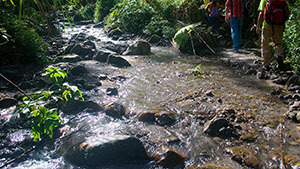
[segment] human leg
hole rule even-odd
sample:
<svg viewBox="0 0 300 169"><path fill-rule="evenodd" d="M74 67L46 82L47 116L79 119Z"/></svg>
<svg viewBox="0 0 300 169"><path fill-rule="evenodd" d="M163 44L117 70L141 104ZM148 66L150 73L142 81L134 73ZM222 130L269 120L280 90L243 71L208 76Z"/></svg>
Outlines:
<svg viewBox="0 0 300 169"><path fill-rule="evenodd" d="M262 32L261 47L261 53L263 60L263 65L265 66L269 66L271 62L271 50L269 44L270 40L272 36L272 27L273 26L267 25L263 28Z"/></svg>
<svg viewBox="0 0 300 169"><path fill-rule="evenodd" d="M236 17L234 17L230 18L230 20L231 30L233 42L233 48L236 52L239 49L240 45L241 35L241 31L242 21L241 19Z"/></svg>

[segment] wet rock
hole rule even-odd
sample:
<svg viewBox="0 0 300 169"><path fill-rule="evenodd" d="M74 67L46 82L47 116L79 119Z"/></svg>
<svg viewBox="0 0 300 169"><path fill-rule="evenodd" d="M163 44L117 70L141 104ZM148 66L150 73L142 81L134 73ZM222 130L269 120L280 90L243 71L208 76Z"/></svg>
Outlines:
<svg viewBox="0 0 300 169"><path fill-rule="evenodd" d="M93 51L91 47L84 47L80 44L76 44L70 51L70 53L74 53L82 57L89 57L93 56L94 51Z"/></svg>
<svg viewBox="0 0 300 169"><path fill-rule="evenodd" d="M300 94L294 94L292 97L293 100L300 101Z"/></svg>
<svg viewBox="0 0 300 169"><path fill-rule="evenodd" d="M214 95L212 91L210 90L206 92L205 95L210 97L214 97Z"/></svg>
<svg viewBox="0 0 300 169"><path fill-rule="evenodd" d="M272 80L272 83L284 85L285 83L285 81L280 77L277 78Z"/></svg>
<svg viewBox="0 0 300 169"><path fill-rule="evenodd" d="M85 141L75 145L68 149L65 155L64 154L65 159L73 164L80 166L92 168L98 168L117 165L117 166L129 164L143 163L148 162L149 158L141 141L134 137L126 135L120 135L114 134L116 135L104 135L92 136L85 139Z"/></svg>
<svg viewBox="0 0 300 169"><path fill-rule="evenodd" d="M289 107L289 111L298 110L300 110L300 102L296 101L297 102L293 102L295 103Z"/></svg>
<svg viewBox="0 0 300 169"><path fill-rule="evenodd" d="M76 66L72 68L71 68L70 72L74 75L78 76L81 75L88 73L87 69L83 66L82 65L78 65Z"/></svg>
<svg viewBox="0 0 300 169"><path fill-rule="evenodd" d="M291 119L295 120L298 113L298 111L288 111L287 114L288 118Z"/></svg>
<svg viewBox="0 0 300 169"><path fill-rule="evenodd" d="M110 55L107 60L107 64L108 63L116 67L123 68L130 67L131 65L129 62L120 56L118 55Z"/></svg>
<svg viewBox="0 0 300 169"><path fill-rule="evenodd" d="M119 28L114 28L116 29L112 29L108 34L109 37L118 36L119 36L123 34L123 31Z"/></svg>
<svg viewBox="0 0 300 169"><path fill-rule="evenodd" d="M108 56L116 54L117 53L106 49L98 49L98 50L93 57L93 59L100 62L105 62L103 63L107 62L108 58Z"/></svg>
<svg viewBox="0 0 300 169"><path fill-rule="evenodd" d="M106 93L107 95L111 96L118 95L118 90L115 88L107 88Z"/></svg>
<svg viewBox="0 0 300 169"><path fill-rule="evenodd" d="M0 100L0 108L4 109L7 108L14 106L19 102L15 99L13 98L4 98Z"/></svg>
<svg viewBox="0 0 300 169"><path fill-rule="evenodd" d="M156 35L152 35L149 40L149 43L158 43L160 41L161 37L155 34Z"/></svg>
<svg viewBox="0 0 300 169"><path fill-rule="evenodd" d="M240 138L242 140L248 142L254 142L257 138L259 136L248 133L245 133L247 134L243 134Z"/></svg>
<svg viewBox="0 0 300 169"><path fill-rule="evenodd" d="M83 43L84 45L89 47L93 49L96 49L96 47L95 43L90 40L86 41Z"/></svg>
<svg viewBox="0 0 300 169"><path fill-rule="evenodd" d="M168 151L160 155L156 156L157 163L164 168L175 169L181 169L185 168L185 166L184 162L187 157L179 153L174 151L175 150L168 150Z"/></svg>
<svg viewBox="0 0 300 169"><path fill-rule="evenodd" d="M146 41L145 41L142 40L138 41L134 44L128 47L126 51L122 54L125 55L149 55L151 51L150 50L150 44Z"/></svg>
<svg viewBox="0 0 300 169"><path fill-rule="evenodd" d="M105 43L102 43L102 47L109 50L116 52L118 54L122 54L128 47L128 45L126 44L114 43L109 41Z"/></svg>
<svg viewBox="0 0 300 169"><path fill-rule="evenodd" d="M297 122L300 122L300 112L297 112L296 118Z"/></svg>
<svg viewBox="0 0 300 169"><path fill-rule="evenodd" d="M216 116L211 120L207 121L204 126L204 133L208 134L209 136L216 137L220 137L222 136L220 131L221 131L222 128L227 128L229 126L229 122L225 119L223 118L219 118Z"/></svg>
<svg viewBox="0 0 300 169"><path fill-rule="evenodd" d="M140 121L148 123L154 123L155 121L155 113L153 112L144 112L140 114L139 113L138 120Z"/></svg>
<svg viewBox="0 0 300 169"><path fill-rule="evenodd" d="M99 76L99 80L106 80L107 79L107 75L103 74L100 74Z"/></svg>
<svg viewBox="0 0 300 169"><path fill-rule="evenodd" d="M125 114L125 108L123 107L124 106L118 103L113 103L108 106L107 107L104 112L109 116L112 116L110 117L121 119Z"/></svg>
<svg viewBox="0 0 300 169"><path fill-rule="evenodd" d="M248 69L245 73L247 75L256 75L257 74L257 70L256 70L252 68Z"/></svg>
<svg viewBox="0 0 300 169"><path fill-rule="evenodd" d="M260 161L256 156L255 151L254 151L251 149L247 148L243 146L238 146L234 147L226 149L226 152L231 156L232 160L233 160L241 164L243 164L247 166L247 167L251 167L256 169L260 169L261 167Z"/></svg>
<svg viewBox="0 0 300 169"><path fill-rule="evenodd" d="M66 55L60 56L54 61L57 62L68 62L75 63L79 61L83 60L82 57L78 56L80 55L74 54L70 54Z"/></svg>
<svg viewBox="0 0 300 169"><path fill-rule="evenodd" d="M103 107L101 106L97 103L93 101L70 101L65 104L60 106L62 110L65 114L75 114L79 113L83 111L92 112L98 112L103 110Z"/></svg>
<svg viewBox="0 0 300 169"><path fill-rule="evenodd" d="M171 118L170 114L166 113L162 112L164 113L159 113L156 117L155 119L158 124L162 126L169 126L174 124L176 120L172 117Z"/></svg>
<svg viewBox="0 0 300 169"><path fill-rule="evenodd" d="M231 169L229 167L225 166L218 165L214 164L206 164L202 165L198 167L194 168L197 169L195 168L200 169Z"/></svg>

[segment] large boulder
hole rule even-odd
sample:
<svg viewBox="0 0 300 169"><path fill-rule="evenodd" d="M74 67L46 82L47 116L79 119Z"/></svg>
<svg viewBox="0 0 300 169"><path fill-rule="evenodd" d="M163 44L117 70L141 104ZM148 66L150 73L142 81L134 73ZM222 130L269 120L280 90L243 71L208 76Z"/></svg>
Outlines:
<svg viewBox="0 0 300 169"><path fill-rule="evenodd" d="M151 51L151 49L150 45L147 41L141 40L138 41L134 44L128 47L126 51L122 54L125 55L149 55Z"/></svg>
<svg viewBox="0 0 300 169"><path fill-rule="evenodd" d="M87 138L82 142L70 147L67 151L64 156L66 160L73 164L80 166L91 168L99 168L109 166L132 164L148 162L149 158L141 141L134 137L126 135L99 135L97 136L92 136Z"/></svg>
<svg viewBox="0 0 300 169"><path fill-rule="evenodd" d="M93 101L81 101L75 100L77 101L71 101L67 102L64 104L60 106L60 107L65 114L75 114L79 113L83 111L92 112L98 112L103 110L103 107L97 103Z"/></svg>

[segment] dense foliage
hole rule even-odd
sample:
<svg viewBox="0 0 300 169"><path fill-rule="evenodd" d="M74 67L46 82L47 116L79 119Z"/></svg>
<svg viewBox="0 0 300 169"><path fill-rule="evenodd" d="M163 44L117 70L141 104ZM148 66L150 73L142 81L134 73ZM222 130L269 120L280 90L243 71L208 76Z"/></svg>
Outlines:
<svg viewBox="0 0 300 169"><path fill-rule="evenodd" d="M99 22L103 20L103 18L109 14L111 9L114 7L119 0L97 0L95 12L94 16L94 20L95 22Z"/></svg>
<svg viewBox="0 0 300 169"><path fill-rule="evenodd" d="M286 24L286 27L284 35L284 44L286 48L286 53L288 57L287 56L286 62L290 63L290 64L294 70L299 71L300 71L300 18L300 1L296 1L293 6L292 4L291 7L291 14L289 19Z"/></svg>
<svg viewBox="0 0 300 169"><path fill-rule="evenodd" d="M144 28L150 21L152 16L153 16L154 12L153 8L147 3L143 0L123 0L115 6L110 14L107 19L107 23L116 26L120 27L124 30L128 32L135 33L141 32Z"/></svg>
<svg viewBox="0 0 300 169"><path fill-rule="evenodd" d="M8 64L20 64L45 61L47 55L48 49L47 45L29 23L25 22L20 22L17 17L13 13L6 10L0 9L0 15L3 17L0 17L0 24L1 22L0 28L8 35L7 38L2 38L5 36L2 36L0 48L0 53L5 55L1 57L1 65Z"/></svg>

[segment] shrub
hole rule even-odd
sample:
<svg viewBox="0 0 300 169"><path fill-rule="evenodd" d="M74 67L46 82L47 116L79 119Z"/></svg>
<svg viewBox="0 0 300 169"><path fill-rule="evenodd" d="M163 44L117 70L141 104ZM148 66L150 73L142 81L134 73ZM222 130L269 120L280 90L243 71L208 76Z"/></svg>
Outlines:
<svg viewBox="0 0 300 169"><path fill-rule="evenodd" d="M290 5L291 14L289 19L286 24L286 27L283 40L286 51L285 52L287 53L288 57L287 57L285 62L291 63L290 64L295 71L300 71L300 19L299 21L300 15L300 1L296 1L294 5Z"/></svg>
<svg viewBox="0 0 300 169"><path fill-rule="evenodd" d="M94 15L95 11L95 7L96 8L94 4L89 4L83 7L81 7L80 12L83 18L86 19L92 19Z"/></svg>
<svg viewBox="0 0 300 169"><path fill-rule="evenodd" d="M109 14L111 9L116 5L119 0L97 0L96 7L94 15L94 22L98 22L102 21L105 16Z"/></svg>
<svg viewBox="0 0 300 169"><path fill-rule="evenodd" d="M161 17L157 15L155 15L151 20L150 22L145 28L143 32L147 35L149 36L153 35L157 35L165 38L170 39L175 35L176 31L174 24L171 23L167 20L165 20Z"/></svg>
<svg viewBox="0 0 300 169"><path fill-rule="evenodd" d="M128 32L134 33L138 33L142 31L146 25L150 22L152 16L153 16L154 12L153 8L147 3L143 0L123 0L117 4L113 9L113 10L107 19L107 24L110 25L116 25L120 27L124 30Z"/></svg>
<svg viewBox="0 0 300 169"><path fill-rule="evenodd" d="M41 37L37 34L35 30L30 27L26 22L22 21L22 23L18 20L16 16L11 13L4 10L0 10L0 15L5 17L0 17L0 23L7 23L0 25L6 30L6 34L10 36L9 41L6 43L0 46L0 53L5 54L1 59L1 65L10 64L22 64L35 62L39 62L46 58L46 55L48 51L48 47Z"/></svg>

